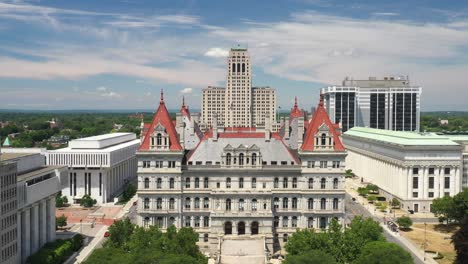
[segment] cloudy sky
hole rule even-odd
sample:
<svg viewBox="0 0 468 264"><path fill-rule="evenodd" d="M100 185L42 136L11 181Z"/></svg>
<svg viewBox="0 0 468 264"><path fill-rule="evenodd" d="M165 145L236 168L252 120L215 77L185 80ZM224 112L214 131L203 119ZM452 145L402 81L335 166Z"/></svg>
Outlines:
<svg viewBox="0 0 468 264"><path fill-rule="evenodd" d="M240 45L249 47L253 63L253 84L257 86L270 86L278 89L280 106L284 109L291 107L294 96L298 95L300 105L305 108L316 105L320 88L327 85L339 84L346 75L358 79L372 76L409 75L412 84L423 86L422 107L423 111L444 110L468 110L468 0L434 0L352 1L344 0L236 1L122 0L38 1L0 1L0 109L151 109L156 108L161 88L165 89L165 98L171 109L179 108L183 94L191 108L199 108L202 88L210 85L225 86L227 49Z"/></svg>

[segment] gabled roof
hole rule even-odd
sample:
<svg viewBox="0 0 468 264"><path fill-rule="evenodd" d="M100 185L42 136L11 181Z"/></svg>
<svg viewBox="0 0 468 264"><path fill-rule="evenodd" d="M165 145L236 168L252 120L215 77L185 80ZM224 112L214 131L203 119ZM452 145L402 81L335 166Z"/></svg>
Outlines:
<svg viewBox="0 0 468 264"><path fill-rule="evenodd" d="M295 118L304 117L304 112L298 108L297 99L297 95L295 98L295 102L294 106L291 110L290 115L290 120L293 120Z"/></svg>
<svg viewBox="0 0 468 264"><path fill-rule="evenodd" d="M163 92L161 90L161 97L159 106L148 129L145 134L143 141L140 146L139 150L150 150L150 137L154 131L157 126L163 126L168 134L170 142L169 151L181 151L182 148L179 142L176 130L165 105L163 96ZM146 128L146 124L144 127Z"/></svg>
<svg viewBox="0 0 468 264"><path fill-rule="evenodd" d="M307 127L306 136L302 146L301 145L301 150L306 151L314 151L315 136L321 127L323 129L327 127L331 135L333 135L334 147L334 151L344 151L345 149L340 139L339 124L333 124L330 120L328 115L323 105L323 101L321 96L318 107L309 123Z"/></svg>

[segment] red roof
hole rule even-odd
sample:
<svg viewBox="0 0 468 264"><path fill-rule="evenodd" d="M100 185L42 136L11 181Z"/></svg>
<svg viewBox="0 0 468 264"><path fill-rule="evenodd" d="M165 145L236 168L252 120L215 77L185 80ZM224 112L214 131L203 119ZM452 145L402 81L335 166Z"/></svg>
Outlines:
<svg viewBox="0 0 468 264"><path fill-rule="evenodd" d="M170 143L169 150L174 151L181 151L182 148L179 142L176 130L174 124L171 119L167 109L164 102L163 96L163 92L161 90L161 98L159 106L154 116L150 126L149 126L144 138L140 146L139 150L150 150L150 136L145 136L153 134L155 127L159 124L165 128L167 133L169 137ZM144 128L147 127L145 123Z"/></svg>
<svg viewBox="0 0 468 264"><path fill-rule="evenodd" d="M344 151L345 149L340 139L340 133L338 129L340 124L333 124L330 120L328 115L323 105L322 97L317 108L317 109L307 127L306 136L301 149L305 151L313 151L315 142L315 136L318 132L319 128L324 124L327 126L330 132L333 136L334 144L334 151Z"/></svg>
<svg viewBox="0 0 468 264"><path fill-rule="evenodd" d="M190 114L188 107L185 104L185 99L183 96L183 100L180 112L190 120L191 117Z"/></svg>
<svg viewBox="0 0 468 264"><path fill-rule="evenodd" d="M295 119L293 118L304 117L304 112L298 108L297 99L297 95L295 98L295 102L294 106L291 110L290 115L290 120Z"/></svg>

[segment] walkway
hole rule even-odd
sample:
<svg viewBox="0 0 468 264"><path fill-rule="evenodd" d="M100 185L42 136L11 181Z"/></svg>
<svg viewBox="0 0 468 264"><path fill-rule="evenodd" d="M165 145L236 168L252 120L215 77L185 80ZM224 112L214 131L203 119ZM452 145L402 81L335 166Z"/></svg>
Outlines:
<svg viewBox="0 0 468 264"><path fill-rule="evenodd" d="M265 264L265 243L264 238L260 237L249 237L251 236L236 237L225 237L221 246L221 264Z"/></svg>

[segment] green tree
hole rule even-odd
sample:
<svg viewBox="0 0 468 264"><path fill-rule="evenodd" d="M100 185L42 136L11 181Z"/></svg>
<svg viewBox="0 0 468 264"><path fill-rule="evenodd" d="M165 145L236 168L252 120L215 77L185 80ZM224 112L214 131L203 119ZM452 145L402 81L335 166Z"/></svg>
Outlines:
<svg viewBox="0 0 468 264"><path fill-rule="evenodd" d="M89 264L120 263L118 264L128 264L132 263L131 259L131 255L127 254L123 249L112 247L107 247L103 248L95 249L91 255L89 257L84 263Z"/></svg>
<svg viewBox="0 0 468 264"><path fill-rule="evenodd" d="M316 250L312 250L299 255L287 255L284 264L337 264L337 263L333 256L322 251Z"/></svg>
<svg viewBox="0 0 468 264"><path fill-rule="evenodd" d="M95 205L98 202L89 195L87 194L83 196L80 201L80 205L84 207L91 207Z"/></svg>
<svg viewBox="0 0 468 264"><path fill-rule="evenodd" d="M377 200L376 196L372 195L369 195L367 198L369 203L372 203Z"/></svg>
<svg viewBox="0 0 468 264"><path fill-rule="evenodd" d="M434 214L438 217L440 222L446 221L447 226L449 222L449 221L455 217L456 217L455 203L454 202L453 198L449 196L445 196L443 197L434 199L432 203L432 210Z"/></svg>
<svg viewBox="0 0 468 264"><path fill-rule="evenodd" d="M391 201L391 204L392 208L399 208L401 203L400 202L395 196Z"/></svg>
<svg viewBox="0 0 468 264"><path fill-rule="evenodd" d="M455 264L462 264L466 263L466 260L468 260L468 215L465 215L465 217L460 223L460 228L452 237L452 242L455 248L457 255Z"/></svg>
<svg viewBox="0 0 468 264"><path fill-rule="evenodd" d="M128 201L135 195L137 190L135 186L136 185L131 184L127 184L122 195L122 198L124 202Z"/></svg>
<svg viewBox="0 0 468 264"><path fill-rule="evenodd" d="M66 216L62 214L62 216L56 217L56 223L57 227L62 228L67 225L67 218Z"/></svg>
<svg viewBox="0 0 468 264"><path fill-rule="evenodd" d="M377 185L372 184L368 184L366 187L367 190L371 193L378 193L379 191L379 189Z"/></svg>
<svg viewBox="0 0 468 264"><path fill-rule="evenodd" d="M400 228L400 229L405 230L407 230L412 226L413 222L411 218L407 216L402 216L398 218L397 219L396 221Z"/></svg>
<svg viewBox="0 0 468 264"><path fill-rule="evenodd" d="M351 222L344 232L343 250L344 260L343 262L349 263L355 260L360 253L362 249L367 243L375 241L385 241L383 234L382 235L383 230L379 223L375 221L371 218L363 218L360 216L356 216Z"/></svg>
<svg viewBox="0 0 468 264"><path fill-rule="evenodd" d="M460 223L461 223L463 219L467 216L468 216L468 188L463 188L462 192L459 193L453 197L454 208L453 209L453 219L454 219Z"/></svg>
<svg viewBox="0 0 468 264"><path fill-rule="evenodd" d="M363 187L358 187L357 191L359 194L360 195L364 197L366 197L368 195L369 191L367 188Z"/></svg>
<svg viewBox="0 0 468 264"><path fill-rule="evenodd" d="M127 250L127 244L130 240L130 238L133 233L135 229L135 225L131 223L129 218L125 218L125 219L114 222L109 228L109 238L107 241L106 246L118 248L122 249Z"/></svg>
<svg viewBox="0 0 468 264"><path fill-rule="evenodd" d="M367 244L363 247L362 252L359 256L353 263L356 264L394 264L396 263L401 264L413 264L413 260L410 254L404 250L396 244L388 242L382 241L375 241Z"/></svg>
<svg viewBox="0 0 468 264"><path fill-rule="evenodd" d="M345 171L345 177L347 178L351 178L355 177L355 176L354 172L350 169L346 170Z"/></svg>

